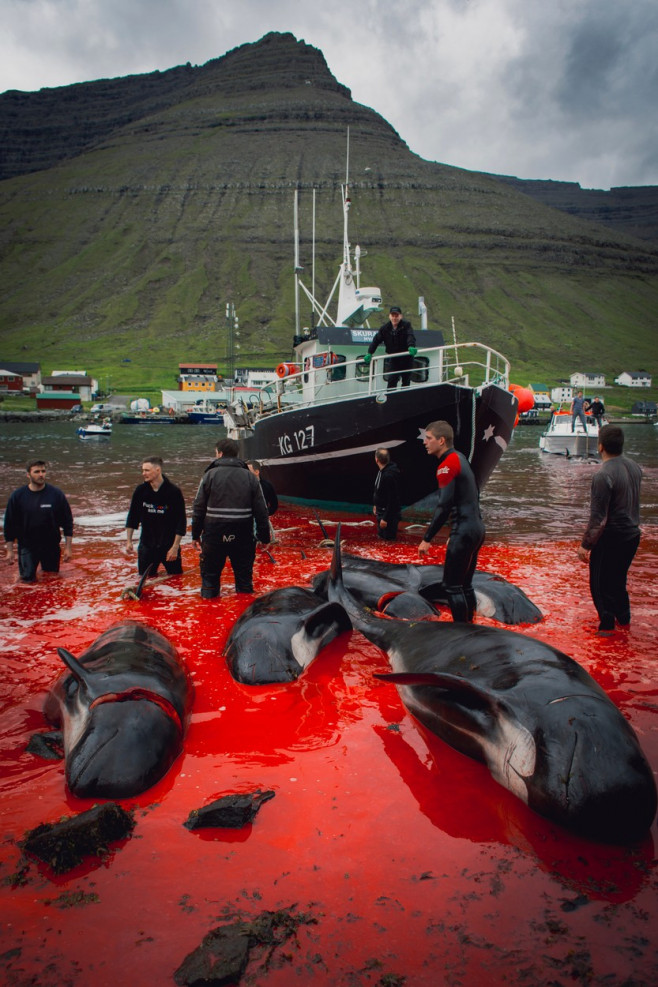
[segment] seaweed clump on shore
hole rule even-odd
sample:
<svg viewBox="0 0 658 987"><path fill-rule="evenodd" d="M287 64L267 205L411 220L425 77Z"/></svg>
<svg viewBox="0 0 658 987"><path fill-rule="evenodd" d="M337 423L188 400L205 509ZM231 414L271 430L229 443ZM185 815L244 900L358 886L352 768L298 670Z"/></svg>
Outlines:
<svg viewBox="0 0 658 987"><path fill-rule="evenodd" d="M134 816L115 803L109 802L55 823L44 823L29 831L20 845L24 853L37 858L46 864L57 874L65 873L81 863L86 856L104 857L109 853L109 844L129 837L135 825Z"/></svg>
<svg viewBox="0 0 658 987"><path fill-rule="evenodd" d="M181 987L189 987L199 984L216 986L239 982L249 963L251 950L260 948L267 952L261 969L267 970L275 950L295 936L300 925L317 924L317 919L308 914L294 912L296 905L276 911L265 911L251 920L239 920L212 930L204 937L200 945L187 956L174 974L175 983Z"/></svg>

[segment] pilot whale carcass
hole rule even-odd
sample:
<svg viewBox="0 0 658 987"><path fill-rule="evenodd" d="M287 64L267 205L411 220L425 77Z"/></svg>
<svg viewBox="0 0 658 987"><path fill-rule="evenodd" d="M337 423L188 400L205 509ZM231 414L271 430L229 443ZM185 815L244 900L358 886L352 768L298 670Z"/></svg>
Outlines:
<svg viewBox="0 0 658 987"><path fill-rule="evenodd" d="M341 633L351 628L350 621L340 604L327 602L306 588L291 586L275 590L258 597L236 622L223 649L232 677L243 684L262 684L294 681L315 658L320 650Z"/></svg>
<svg viewBox="0 0 658 987"><path fill-rule="evenodd" d="M163 777L181 751L192 701L193 687L174 646L155 629L134 621L125 621L111 627L99 636L78 659L63 647L57 650L68 669L56 681L46 701L44 712L48 721L62 728L67 782L72 793L80 797L127 798L145 791Z"/></svg>
<svg viewBox="0 0 658 987"><path fill-rule="evenodd" d="M381 598L389 595L392 591L414 593L433 603L447 603L447 597L443 584L443 565L390 563L353 555L343 555L343 577L345 585L355 598L369 608L377 609ZM476 597L476 612L506 624L524 624L537 623L542 620L542 613L521 588L493 573L477 570L473 577L473 587ZM312 581L314 591L326 598L329 570L316 574Z"/></svg>
<svg viewBox="0 0 658 987"><path fill-rule="evenodd" d="M603 690L578 663L565 654L536 639L505 629L443 621L410 623L377 617L356 601L343 584L338 531L328 588L329 598L343 604L354 627L387 654L393 672L377 676L395 683L407 708L426 727L457 750L485 764L495 779L540 814L583 836L607 842L626 843L643 838L656 815L657 795L653 774L631 726Z"/></svg>

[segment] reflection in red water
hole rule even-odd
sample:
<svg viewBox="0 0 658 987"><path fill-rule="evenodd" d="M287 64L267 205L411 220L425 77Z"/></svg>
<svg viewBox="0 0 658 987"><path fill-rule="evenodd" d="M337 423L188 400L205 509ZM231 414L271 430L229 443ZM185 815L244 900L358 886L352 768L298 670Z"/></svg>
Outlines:
<svg viewBox="0 0 658 987"><path fill-rule="evenodd" d="M652 835L640 847L614 848L579 840L536 816L490 778L486 770L427 735L403 710L395 690L371 676L386 666L382 654L358 634L344 635L327 648L296 684L271 687L238 686L230 677L220 654L230 627L250 600L236 597L230 584L220 601L201 602L194 547L184 545L185 574L146 590L141 603L119 600L119 592L132 578L131 564L106 548L118 529L90 525L76 541L76 556L60 577L29 587L12 584L13 572L1 570L4 663L0 699L3 744L0 757L2 921L1 969L6 984L171 984L174 971L207 932L235 914L245 917L296 904L319 924L300 928L296 943L275 951L267 971L252 961L249 982L286 987L292 982L329 985L378 984L398 975L408 986L565 983L658 983L655 918L657 879ZM137 812L135 833L103 861L92 861L57 879L44 866L22 860L18 842L28 828L90 807L65 792L62 763L43 762L24 750L31 734L45 728L41 712L44 694L61 669L55 650L61 644L77 654L112 623L130 616L163 631L180 649L194 678L197 695L184 753L160 785L127 803ZM521 585L545 613L545 623L525 630L576 657L603 686L635 727L650 762L658 767L658 710L655 668L655 567L658 545L654 527L646 535L630 577L634 624L629 634L598 640L583 570L575 560L575 541L485 545L480 565ZM300 509L282 509L277 516L278 544L257 560L256 583L259 593L288 584L304 584L330 561L317 528ZM258 788L276 791L251 825L240 831L189 831L182 826L190 811L224 794ZM370 525L348 524L343 534L350 550L393 561L415 561L418 533L406 534L395 548L377 543ZM442 562L443 549L438 546L431 561Z"/></svg>

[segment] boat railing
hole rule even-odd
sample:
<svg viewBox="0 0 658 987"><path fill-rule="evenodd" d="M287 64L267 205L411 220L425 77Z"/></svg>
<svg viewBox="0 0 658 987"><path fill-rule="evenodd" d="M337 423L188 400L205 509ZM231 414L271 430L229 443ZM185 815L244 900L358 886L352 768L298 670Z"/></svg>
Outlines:
<svg viewBox="0 0 658 987"><path fill-rule="evenodd" d="M361 398L366 395L383 396L387 395L387 379L391 370L390 355L376 353L369 365L361 358L342 362L325 364L321 367L307 366L269 383L253 395L249 404L238 401L231 404L230 415L238 427L251 427L256 419L290 409ZM509 362L498 352L479 343L462 343L443 347L418 348L412 369L410 387L425 388L445 384L477 389L494 383L506 390L509 386ZM285 364L286 370L292 370L294 365Z"/></svg>

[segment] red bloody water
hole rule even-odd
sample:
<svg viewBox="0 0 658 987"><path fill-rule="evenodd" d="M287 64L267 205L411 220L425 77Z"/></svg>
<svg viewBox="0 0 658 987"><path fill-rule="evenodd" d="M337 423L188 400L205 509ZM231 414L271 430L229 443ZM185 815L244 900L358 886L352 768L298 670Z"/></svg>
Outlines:
<svg viewBox="0 0 658 987"><path fill-rule="evenodd" d="M316 921L300 926L296 938L271 951L254 949L243 982L253 984L383 985L584 984L658 984L654 826L641 845L622 849L578 839L534 814L492 780L485 769L424 732L402 707L396 689L372 677L387 667L385 657L356 632L339 637L294 684L247 688L232 681L221 652L233 622L251 600L235 596L229 572L219 601L201 601L195 548L184 545L184 575L146 589L141 602L121 601L120 590L133 580L132 565L107 549L107 534L89 529L71 564L33 588L12 583L16 572L1 570L4 663L0 688L3 742L0 769L2 924L0 978L10 985L150 985L171 983L176 969L209 931L232 919L293 906ZM49 686L62 670L56 646L79 653L114 622L129 618L157 627L180 649L197 689L184 753L159 785L124 804L135 810L136 830L103 861L93 859L59 878L37 861L26 864L18 844L28 829L90 808L66 792L62 762L44 762L24 750L32 733L45 729L41 707ZM575 541L485 545L480 566L520 585L546 615L542 625L519 628L567 652L583 664L630 720L653 767L658 766L655 568L658 544L655 526L646 533L630 576L633 630L600 640ZM276 515L278 542L255 563L256 592L307 581L330 564L316 522L300 509L284 508ZM188 831L182 824L190 812L225 794L271 788L276 794L245 829ZM391 561L415 561L419 532L405 533L394 547L376 541L371 525L347 524L342 531L347 550ZM430 561L444 560L440 545Z"/></svg>

